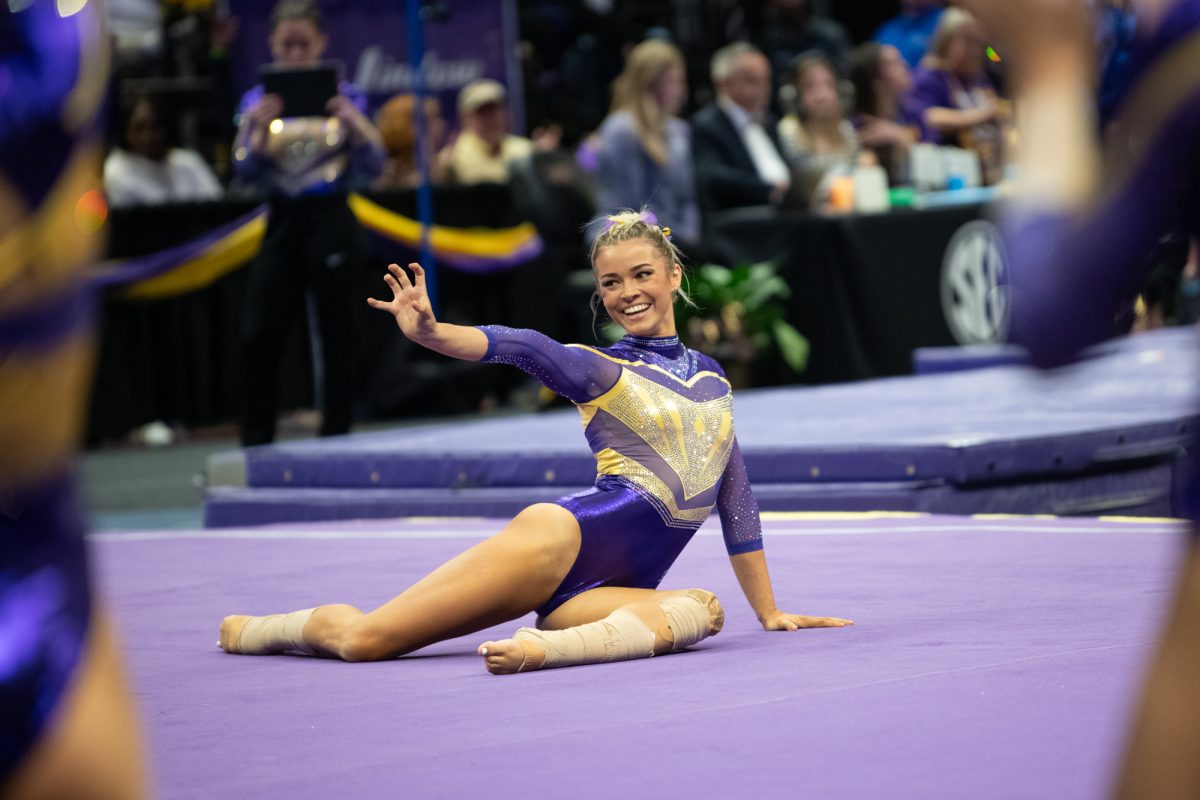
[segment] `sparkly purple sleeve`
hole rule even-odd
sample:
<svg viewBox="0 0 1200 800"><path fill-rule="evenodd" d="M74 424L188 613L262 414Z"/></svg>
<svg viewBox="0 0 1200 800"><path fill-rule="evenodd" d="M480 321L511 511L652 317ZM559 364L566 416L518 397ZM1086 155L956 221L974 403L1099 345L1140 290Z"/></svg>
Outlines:
<svg viewBox="0 0 1200 800"><path fill-rule="evenodd" d="M1200 133L1200 93L1195 93L1163 115L1157 128L1123 132L1126 146L1113 148L1121 160L1106 162L1104 191L1086 212L1075 215L1035 207L1017 208L1008 214L1003 229L1009 264L1009 340L1028 348L1034 363L1045 368L1067 362L1082 348L1113 336L1116 316L1134 298L1142 283L1147 251L1165 231L1182 223L1196 224L1200 195L1200 153L1195 144Z"/></svg>
<svg viewBox="0 0 1200 800"><path fill-rule="evenodd" d="M581 403L598 397L614 385L620 376L621 366L585 348L566 346L536 331L488 324L479 328L488 338L488 348L481 361L516 366L535 378L549 389L575 403Z"/></svg>
<svg viewBox="0 0 1200 800"><path fill-rule="evenodd" d="M739 445L735 439L730 458L723 475L717 502L717 508L721 520L723 536L728 554L732 556L763 549L759 508L752 491Z"/></svg>

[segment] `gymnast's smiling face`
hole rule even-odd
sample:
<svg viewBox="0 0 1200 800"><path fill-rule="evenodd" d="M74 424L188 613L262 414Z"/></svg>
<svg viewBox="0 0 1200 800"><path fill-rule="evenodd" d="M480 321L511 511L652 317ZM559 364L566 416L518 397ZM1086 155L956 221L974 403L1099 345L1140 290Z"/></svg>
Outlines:
<svg viewBox="0 0 1200 800"><path fill-rule="evenodd" d="M609 316L628 333L640 336L671 336L676 334L673 304L675 291L681 286L682 270L678 264L668 262L654 244L644 239L631 239L601 248L596 254L593 267L600 297Z"/></svg>

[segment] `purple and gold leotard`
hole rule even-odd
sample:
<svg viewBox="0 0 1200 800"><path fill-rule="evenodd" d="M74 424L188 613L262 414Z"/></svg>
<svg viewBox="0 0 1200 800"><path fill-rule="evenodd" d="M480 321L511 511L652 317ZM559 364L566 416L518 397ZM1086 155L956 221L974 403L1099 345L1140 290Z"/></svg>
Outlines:
<svg viewBox="0 0 1200 800"><path fill-rule="evenodd" d="M92 347L93 296L78 273L95 257L99 242L86 218L88 191L99 189L99 109L108 83L100 12L95 2L68 16L52 2L0 4L0 786L33 747L62 704L85 652L92 612L83 527L70 467L84 410Z"/></svg>
<svg viewBox="0 0 1200 800"><path fill-rule="evenodd" d="M574 564L550 600L537 611L543 618L576 594L602 586L654 588L714 507L719 511L727 552L734 555L762 549L759 514L734 433L731 388L719 365L709 357L684 347L677 337L626 337L607 349L561 344L535 331L485 325L489 346L482 361L515 365L578 406L587 439L597 462L597 479L592 488L556 501L580 522L581 548Z"/></svg>

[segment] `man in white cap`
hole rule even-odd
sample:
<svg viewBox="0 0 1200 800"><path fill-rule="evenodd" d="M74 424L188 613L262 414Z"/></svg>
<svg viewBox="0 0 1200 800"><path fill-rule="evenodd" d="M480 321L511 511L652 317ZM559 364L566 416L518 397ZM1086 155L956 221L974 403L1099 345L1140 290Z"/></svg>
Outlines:
<svg viewBox="0 0 1200 800"><path fill-rule="evenodd" d="M488 79L478 79L465 85L458 95L458 113L462 129L455 142L443 152L450 181L462 184L481 183L506 183L510 178L509 164L532 154L533 144L529 139L510 134L506 90L501 83Z"/></svg>

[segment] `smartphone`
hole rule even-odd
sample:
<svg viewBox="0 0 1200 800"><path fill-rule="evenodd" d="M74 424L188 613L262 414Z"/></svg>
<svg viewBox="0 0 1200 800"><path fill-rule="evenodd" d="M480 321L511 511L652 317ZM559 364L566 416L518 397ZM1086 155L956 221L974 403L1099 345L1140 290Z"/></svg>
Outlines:
<svg viewBox="0 0 1200 800"><path fill-rule="evenodd" d="M340 65L336 62L323 62L316 66L300 68L266 65L260 69L259 76L265 92L281 96L284 105L282 117L329 116L326 105L338 92L338 84L341 73Z"/></svg>

